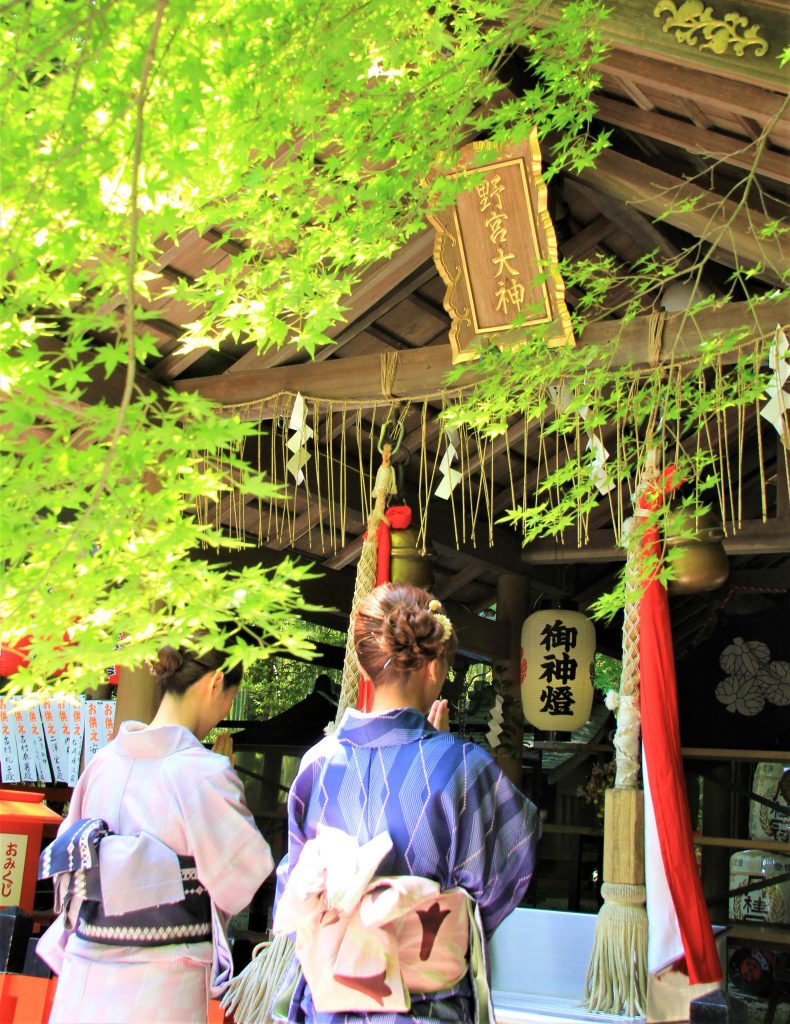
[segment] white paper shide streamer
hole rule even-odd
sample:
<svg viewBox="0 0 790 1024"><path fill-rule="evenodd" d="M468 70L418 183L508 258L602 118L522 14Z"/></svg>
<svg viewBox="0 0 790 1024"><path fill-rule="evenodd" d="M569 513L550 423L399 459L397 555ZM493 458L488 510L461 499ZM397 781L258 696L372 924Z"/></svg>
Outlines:
<svg viewBox="0 0 790 1024"><path fill-rule="evenodd" d="M287 447L292 454L287 463L287 469L298 486L305 480L303 468L311 457L307 447L308 442L313 438L314 433L308 424L307 407L301 394L297 393L293 405L289 422L289 428L291 434L287 442Z"/></svg>
<svg viewBox="0 0 790 1024"><path fill-rule="evenodd" d="M601 438L591 429L585 425L590 413L589 407L585 406L578 409L578 415L585 424L584 432L587 438L585 450L594 453L591 465L591 476L598 492L603 495L609 493L615 485L606 468L610 455ZM570 404L571 398L565 383L561 382L558 386L551 385L548 389L558 414L564 412Z"/></svg>
<svg viewBox="0 0 790 1024"><path fill-rule="evenodd" d="M486 734L486 739L489 745L492 750L499 746L504 719L503 710L503 696L497 695L494 700L491 712L488 731Z"/></svg>
<svg viewBox="0 0 790 1024"><path fill-rule="evenodd" d="M761 410L761 414L776 430L784 447L790 451L790 425L788 421L788 412L790 408L790 395L785 388L790 377L790 365L786 358L790 344L786 335L779 325L777 327L769 353L769 366L773 373L773 377L766 387L766 403Z"/></svg>
<svg viewBox="0 0 790 1024"><path fill-rule="evenodd" d="M441 479L434 492L436 496L445 500L449 500L451 493L462 480L462 473L456 469L452 468L452 464L458 460L458 453L459 439L456 430L447 430L446 435L446 446L444 455L438 467Z"/></svg>

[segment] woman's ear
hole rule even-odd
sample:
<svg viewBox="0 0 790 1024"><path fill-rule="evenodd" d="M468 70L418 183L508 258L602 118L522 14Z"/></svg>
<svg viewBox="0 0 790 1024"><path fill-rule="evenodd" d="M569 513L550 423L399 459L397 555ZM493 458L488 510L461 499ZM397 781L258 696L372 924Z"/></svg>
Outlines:
<svg viewBox="0 0 790 1024"><path fill-rule="evenodd" d="M214 671L211 677L209 685L210 692L212 696L216 696L219 692L223 690L224 675L223 671L218 669L219 670Z"/></svg>
<svg viewBox="0 0 790 1024"><path fill-rule="evenodd" d="M428 669L429 671L429 679L432 685L437 685L441 686L446 678L447 674L447 661L441 656L429 663Z"/></svg>

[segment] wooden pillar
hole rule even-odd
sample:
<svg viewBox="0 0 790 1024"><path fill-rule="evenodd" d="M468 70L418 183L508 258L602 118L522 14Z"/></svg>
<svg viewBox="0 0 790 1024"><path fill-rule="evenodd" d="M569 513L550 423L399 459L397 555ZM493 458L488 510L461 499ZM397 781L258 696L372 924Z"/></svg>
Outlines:
<svg viewBox="0 0 790 1024"><path fill-rule="evenodd" d="M731 817L731 792L733 777L731 763L722 763L712 766L708 774L703 780L703 835L718 836L734 835ZM703 891L707 900L714 901L729 890L729 861L732 850L705 845L702 849L702 877ZM712 901L711 911L713 920L721 920L726 913L726 906Z"/></svg>
<svg viewBox="0 0 790 1024"><path fill-rule="evenodd" d="M148 724L153 719L159 704L159 697L155 677L145 665L132 670L121 667L117 689L115 724L115 734L122 721L129 720L139 721Z"/></svg>
<svg viewBox="0 0 790 1024"><path fill-rule="evenodd" d="M497 622L507 627L509 641L507 650L493 660L492 669L495 694L502 698L503 725L500 745L494 750L494 758L506 776L519 788L522 784L522 756L524 725L520 687L520 642L522 626L526 611L527 579L521 574L504 574L499 577L497 585Z"/></svg>

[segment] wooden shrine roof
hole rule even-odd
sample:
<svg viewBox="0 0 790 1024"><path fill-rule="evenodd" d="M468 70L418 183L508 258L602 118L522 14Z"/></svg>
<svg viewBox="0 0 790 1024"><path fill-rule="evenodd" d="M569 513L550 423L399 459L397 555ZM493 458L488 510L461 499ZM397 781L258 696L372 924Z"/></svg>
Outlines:
<svg viewBox="0 0 790 1024"><path fill-rule="evenodd" d="M778 1L741 5L770 42L767 57L704 52L678 42L641 9L654 7L626 0L613 4L612 51L602 67L596 98L599 126L612 130L611 145L593 169L552 179L548 202L562 258L577 259L603 254L628 264L654 248L672 258L705 233L705 215L698 206L679 210L656 222L666 208L666 189L716 199L729 195L758 157L756 176L759 189L736 214L705 269L704 283L713 294L722 294L737 251L741 260L753 266L758 287L771 290L788 264L787 245L780 239L758 239L759 227L784 211L790 185L790 112L776 55L788 42ZM399 354L391 394L402 401L439 388L451 363L443 285L433 261L434 230L427 226L390 259L370 268L350 295L345 320L332 329L334 344L318 353L314 364L292 344L258 354L252 338L241 344L223 341L217 350L180 348L182 326L194 319L194 310L160 293L173 280L196 277L230 259L240 242L223 242L218 232L188 233L160 255L148 305L157 315L145 324L158 338L158 354L145 367L144 387L174 384L179 390L196 390L224 404L248 403L248 416L272 417L271 396L290 391L335 400L331 435L343 434L343 401L354 411L360 398L381 392L381 355ZM447 502L433 497L427 532L435 550L436 592L465 623L494 603L499 575L523 571L530 583L530 599L566 597L584 607L610 585L621 561L605 511L591 517L589 543L539 541L522 549L519 535L505 525L494 525L492 547L486 529L458 544ZM328 570L329 580L310 589L339 608L338 624L346 616L365 517L362 500L351 491L342 514L299 498L285 534L262 524L255 501L221 508L221 520L230 527L242 525L257 546L238 557L270 561L289 551L315 560ZM777 444L766 446L760 471L756 450L746 453L753 469L744 494L745 526L726 544L731 557L731 586L790 588L790 508ZM515 423L493 453L492 503L500 515L534 475L535 453L525 442L523 426ZM407 448L436 444L438 403L428 404L426 424L416 401L405 417ZM677 630L681 642L691 640L703 626L716 596L680 601ZM623 360L647 361L646 326L649 307L642 318L629 325L618 339ZM594 325L579 341L600 340L615 330L619 305L631 296L625 283L611 295L611 321ZM481 622L469 646L490 655L501 638L494 623ZM361 460L369 465L372 411L362 409ZM738 308L733 306L704 314L715 327L738 323ZM790 324L790 308L775 305L759 328L767 335L779 320ZM674 331L669 321L670 348L693 350L696 339ZM418 491L418 468L412 460L406 468L406 492ZM766 523L755 483L761 473L767 483ZM349 436L349 463L358 459L356 436ZM112 393L113 381L95 385L95 395ZM479 476L481 460L470 460L469 471ZM580 296L571 289L566 298L572 308ZM511 466L521 465L511 491Z"/></svg>

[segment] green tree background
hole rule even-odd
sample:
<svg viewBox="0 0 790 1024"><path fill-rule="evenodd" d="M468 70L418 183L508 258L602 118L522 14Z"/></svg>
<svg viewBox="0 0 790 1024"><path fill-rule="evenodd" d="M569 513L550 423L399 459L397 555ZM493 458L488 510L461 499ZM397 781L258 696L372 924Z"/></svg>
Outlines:
<svg viewBox="0 0 790 1024"><path fill-rule="evenodd" d="M571 0L549 26L538 21L546 6L540 0L453 2L310 0L10 0L0 6L0 75L3 133L0 149L0 291L3 297L0 379L4 573L0 590L0 619L6 643L32 635L31 666L14 678L19 687L40 686L59 670L59 686L85 686L113 661L136 666L163 641L215 644L228 637L227 621L254 625L256 634L234 629L234 659L250 665L265 650L308 654L311 642L298 623L298 583L307 572L287 559L275 569L229 570L221 554L237 544L195 514L198 501L226 496L243 478L246 495L269 497L275 488L240 458L253 426L199 398L144 384L138 370L161 356L147 327L149 291L162 251L188 233L215 232L216 247L232 242L235 255L193 280L178 278L164 293L193 310L181 350L251 340L262 350L291 341L309 355L322 345L365 267L393 252L423 225L426 210L450 203L462 183L441 177L427 193L426 176L451 167L457 147L471 136L516 142L534 128L555 139L552 170L590 165L604 140L588 136L603 6L592 0ZM535 86L520 96L503 97L498 74L518 46L528 52ZM207 547L219 555L210 565L200 555ZM70 644L67 660L61 650L66 626Z"/></svg>

